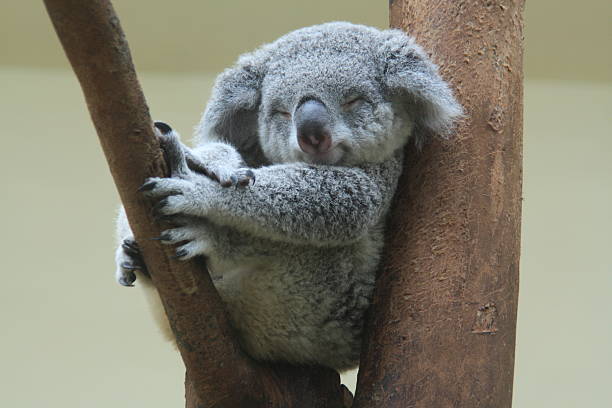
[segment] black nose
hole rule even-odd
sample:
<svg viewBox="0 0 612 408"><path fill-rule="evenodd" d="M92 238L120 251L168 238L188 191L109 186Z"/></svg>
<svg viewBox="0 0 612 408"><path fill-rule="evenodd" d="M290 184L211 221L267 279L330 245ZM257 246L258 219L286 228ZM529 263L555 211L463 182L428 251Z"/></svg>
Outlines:
<svg viewBox="0 0 612 408"><path fill-rule="evenodd" d="M294 118L297 131L298 144L303 151L309 154L318 154L327 152L330 149L332 140L330 131L331 117L325 105L320 101L313 99L308 99L301 103L296 110Z"/></svg>

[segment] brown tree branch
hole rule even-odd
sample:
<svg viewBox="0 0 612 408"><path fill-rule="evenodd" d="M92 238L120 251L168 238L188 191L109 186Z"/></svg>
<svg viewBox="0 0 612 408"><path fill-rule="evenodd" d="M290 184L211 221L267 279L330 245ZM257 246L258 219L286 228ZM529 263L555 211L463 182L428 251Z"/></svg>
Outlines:
<svg viewBox="0 0 612 408"><path fill-rule="evenodd" d="M518 284L521 203L522 153L522 22L523 0L480 1L395 0L390 7L391 26L401 28L414 36L440 66L443 77L452 84L467 113L467 118L452 141L433 141L422 153L409 152L393 215L384 266L379 276L367 327L354 408L459 407L511 407Z"/></svg>
<svg viewBox="0 0 612 408"><path fill-rule="evenodd" d="M82 87L89 110L132 229L141 248L149 271L162 300L187 371L186 394L188 407L275 407L280 408L303 407L343 407L343 394L337 372L328 369L262 365L253 361L242 352L233 333L221 301L203 265L193 262L188 263L171 260L169 248L146 238L160 236L160 227L152 216L150 204L136 191L146 178L165 175L165 165L159 144L154 135L150 115L133 67L129 50L119 23L109 0L44 0L45 4L59 38Z"/></svg>

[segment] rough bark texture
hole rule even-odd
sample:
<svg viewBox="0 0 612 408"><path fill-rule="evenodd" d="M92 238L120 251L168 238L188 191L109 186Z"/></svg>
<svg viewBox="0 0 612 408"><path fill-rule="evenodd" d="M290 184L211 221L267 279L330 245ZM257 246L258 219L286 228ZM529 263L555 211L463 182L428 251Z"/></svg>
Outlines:
<svg viewBox="0 0 612 408"><path fill-rule="evenodd" d="M152 214L150 204L136 191L147 177L161 176L166 172L163 157L153 132L151 118L133 67L128 47L113 8L108 0L45 0L45 4L63 46L82 87L89 110L129 220L168 315L187 371L186 390L187 406L191 408L234 407L276 407L281 408L304 407L342 407L344 395L337 373L329 369L303 368L264 365L255 362L242 353L230 326L222 303L203 265L195 262L186 263L170 260L170 249L147 238L160 236L160 229Z"/></svg>
<svg viewBox="0 0 612 408"><path fill-rule="evenodd" d="M466 118L450 141L437 140L425 147L422 153L410 151L393 212L384 268L380 273L367 327L369 335L364 344L354 408L461 407L511 407L512 396L516 313L517 306L520 232L522 161L522 22L523 0L483 1L396 0L390 6L391 26L403 29L414 36L440 66L443 77L451 83L466 111Z"/></svg>

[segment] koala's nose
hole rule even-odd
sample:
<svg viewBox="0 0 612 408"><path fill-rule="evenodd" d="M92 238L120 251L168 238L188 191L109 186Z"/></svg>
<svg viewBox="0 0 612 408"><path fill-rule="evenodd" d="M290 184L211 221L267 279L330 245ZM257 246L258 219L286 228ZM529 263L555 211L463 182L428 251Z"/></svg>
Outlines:
<svg viewBox="0 0 612 408"><path fill-rule="evenodd" d="M320 101L313 99L308 99L301 103L296 110L294 117L297 131L298 144L304 153L313 154L319 154L327 152L330 149L332 140L330 131L331 119L330 115L325 105Z"/></svg>

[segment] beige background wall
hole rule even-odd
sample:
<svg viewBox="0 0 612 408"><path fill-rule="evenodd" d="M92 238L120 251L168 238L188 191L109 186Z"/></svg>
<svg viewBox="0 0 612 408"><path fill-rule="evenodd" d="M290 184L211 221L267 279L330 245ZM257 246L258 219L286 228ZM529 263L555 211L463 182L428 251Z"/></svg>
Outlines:
<svg viewBox="0 0 612 408"><path fill-rule="evenodd" d="M0 3L0 206L1 233L0 242L0 368L0 407L181 407L183 371L177 354L158 336L139 290L122 288L113 281L113 217L118 200L75 79L67 66L40 2L4 0ZM529 0L526 16L525 160L523 242L514 407L611 407L612 325L610 299L612 284L612 234L612 56L610 52L612 3L601 0L582 1ZM386 1L359 0L294 2L278 1L206 1L158 2L138 0L114 0L122 18L154 117L172 123L187 139L204 105L215 73L232 62L238 54L294 28L325 21L342 19L384 27L387 21Z"/></svg>

